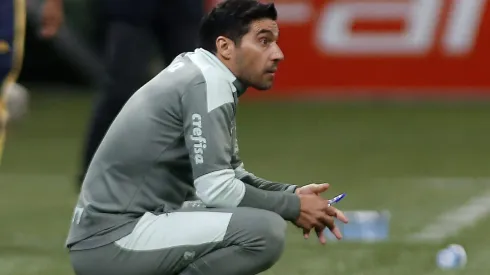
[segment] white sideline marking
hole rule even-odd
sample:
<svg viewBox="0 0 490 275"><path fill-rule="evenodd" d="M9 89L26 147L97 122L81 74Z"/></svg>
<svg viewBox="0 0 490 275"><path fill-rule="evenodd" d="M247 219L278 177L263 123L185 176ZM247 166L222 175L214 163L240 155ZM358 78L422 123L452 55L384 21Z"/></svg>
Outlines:
<svg viewBox="0 0 490 275"><path fill-rule="evenodd" d="M488 215L490 214L490 192L488 190L481 195L471 198L468 202L461 205L461 206L446 212L437 217L435 221L427 226L417 233L413 234L409 237L410 241L442 241L447 238L455 235L464 229L473 226Z"/></svg>
<svg viewBox="0 0 490 275"><path fill-rule="evenodd" d="M430 187L438 187L442 188L455 187L462 187L470 185L485 184L490 186L490 177L453 177L449 178L441 177L407 177L405 178L381 178L377 180L379 181L388 182L405 183L422 185Z"/></svg>

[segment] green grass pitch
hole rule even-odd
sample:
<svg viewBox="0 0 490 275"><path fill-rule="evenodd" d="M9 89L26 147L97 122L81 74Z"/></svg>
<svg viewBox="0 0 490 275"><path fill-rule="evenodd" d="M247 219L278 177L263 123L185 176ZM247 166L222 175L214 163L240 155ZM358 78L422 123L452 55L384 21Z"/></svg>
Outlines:
<svg viewBox="0 0 490 275"><path fill-rule="evenodd" d="M410 104L332 103L251 103L243 101L238 110L238 132L241 154L247 169L262 177L292 183L328 182L333 186L326 196L330 197L344 191L349 195L337 206L345 210L389 210L392 215L390 241L370 244L343 242L331 242L324 246L319 245L315 239L304 241L301 232L292 225L289 230L286 250L279 263L264 274L343 275L425 275L454 274L477 275L488 274L490 267L490 236L490 218L482 215L476 223L456 217L453 226L471 225L439 242L412 242L408 237L434 222L443 213L462 206L472 198L490 191L490 143L490 103L472 104L446 104L438 103ZM9 134L8 145L0 171L0 275L65 275L72 274L66 252L63 246L76 196L73 183L76 175L85 127L91 106L89 96L82 94L65 94L61 93L33 94L31 115L21 124L15 126ZM436 252L450 242L464 245L468 254L468 264L464 270L444 272L437 269L435 259Z"/></svg>

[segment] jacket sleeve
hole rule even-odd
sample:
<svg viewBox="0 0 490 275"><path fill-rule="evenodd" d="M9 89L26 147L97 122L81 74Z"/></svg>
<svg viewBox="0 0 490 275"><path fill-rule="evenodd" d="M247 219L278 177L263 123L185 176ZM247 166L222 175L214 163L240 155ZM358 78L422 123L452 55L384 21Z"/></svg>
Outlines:
<svg viewBox="0 0 490 275"><path fill-rule="evenodd" d="M263 209L275 212L287 220L296 220L299 214L299 198L294 193L266 191L247 184L237 178L231 163L233 154L233 139L232 128L235 118L235 101L230 84L224 81L216 80L212 83L201 83L194 85L183 94L181 102L183 113L183 126L186 145L192 166L194 182L197 197L208 207L219 207L223 208L240 207L250 207Z"/></svg>

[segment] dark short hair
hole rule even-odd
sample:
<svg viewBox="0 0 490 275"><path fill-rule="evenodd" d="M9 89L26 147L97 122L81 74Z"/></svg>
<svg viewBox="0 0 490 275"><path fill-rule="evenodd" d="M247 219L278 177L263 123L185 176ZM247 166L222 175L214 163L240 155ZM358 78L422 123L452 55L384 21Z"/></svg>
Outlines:
<svg viewBox="0 0 490 275"><path fill-rule="evenodd" d="M248 33L252 22L261 19L268 19L277 20L277 11L273 3L261 3L256 0L227 0L220 3L212 9L212 11L203 18L199 33L199 47L214 53L216 53L216 40L220 35L228 38L238 45L239 45L243 36Z"/></svg>

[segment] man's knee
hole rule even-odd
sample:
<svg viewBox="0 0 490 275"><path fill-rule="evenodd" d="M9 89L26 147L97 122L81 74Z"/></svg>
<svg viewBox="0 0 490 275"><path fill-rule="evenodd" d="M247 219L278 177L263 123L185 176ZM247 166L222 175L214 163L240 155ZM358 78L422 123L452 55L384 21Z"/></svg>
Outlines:
<svg viewBox="0 0 490 275"><path fill-rule="evenodd" d="M263 235L270 244L272 242L277 243L283 243L285 239L287 225L284 219L277 214L276 213L264 210L256 210L252 210L254 216L248 221L253 224L252 230L255 230L257 235Z"/></svg>
<svg viewBox="0 0 490 275"><path fill-rule="evenodd" d="M241 227L236 230L242 230L245 234L244 239L240 240L237 245L242 246L246 249L256 253L257 257L264 265L271 266L280 258L284 249L285 243L287 225L283 218L277 214L269 211L257 209L243 208L233 216L230 226Z"/></svg>
<svg viewBox="0 0 490 275"><path fill-rule="evenodd" d="M258 218L256 220L252 220L256 225L257 230L256 234L259 236L263 236L265 242L264 255L264 261L268 268L270 267L278 261L283 252L285 246L286 232L287 225L285 221L282 217L275 213L268 211L262 210L257 214Z"/></svg>

